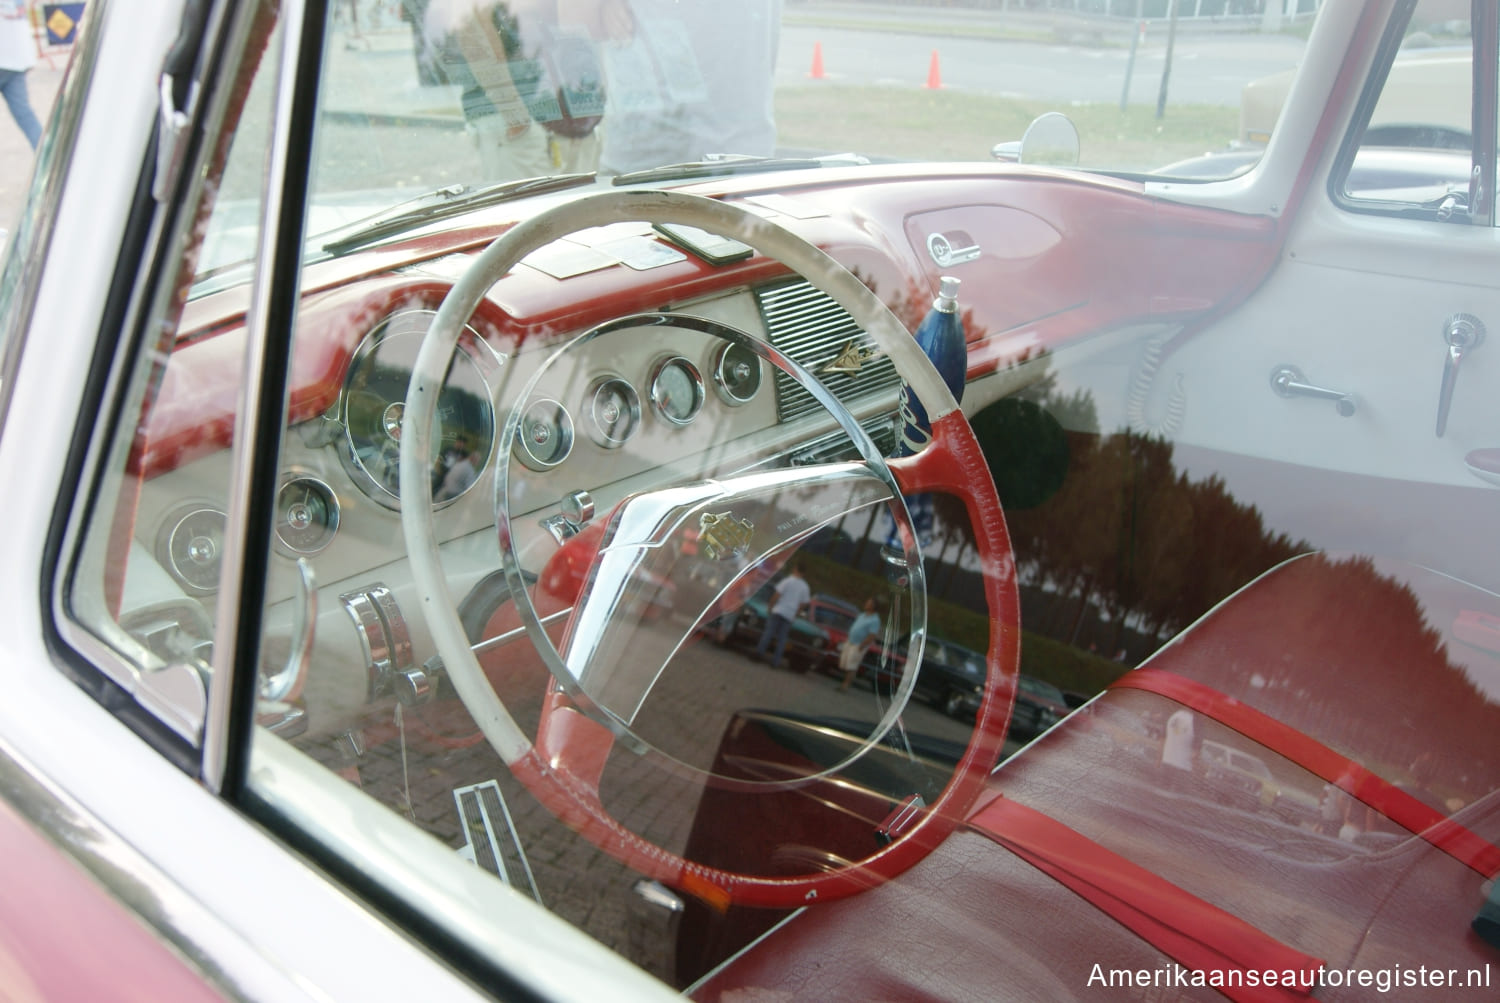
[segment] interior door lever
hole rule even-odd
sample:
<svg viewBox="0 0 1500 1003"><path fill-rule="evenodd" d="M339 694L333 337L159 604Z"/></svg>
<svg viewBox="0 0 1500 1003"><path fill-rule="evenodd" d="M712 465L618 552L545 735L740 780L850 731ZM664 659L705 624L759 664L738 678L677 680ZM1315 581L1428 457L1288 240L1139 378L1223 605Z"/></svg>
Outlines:
<svg viewBox="0 0 1500 1003"><path fill-rule="evenodd" d="M1485 333L1484 324L1477 318L1468 314L1458 314L1449 319L1444 329L1444 339L1448 347L1446 355L1438 405L1436 425L1436 436L1444 436L1460 365L1468 352L1483 342Z"/></svg>
<svg viewBox="0 0 1500 1003"><path fill-rule="evenodd" d="M1319 386L1308 383L1300 370L1293 365L1282 365L1273 370L1270 381L1273 391L1280 396L1288 398L1302 396L1333 401L1338 415L1349 418L1356 412L1357 406L1354 395L1347 392Z"/></svg>

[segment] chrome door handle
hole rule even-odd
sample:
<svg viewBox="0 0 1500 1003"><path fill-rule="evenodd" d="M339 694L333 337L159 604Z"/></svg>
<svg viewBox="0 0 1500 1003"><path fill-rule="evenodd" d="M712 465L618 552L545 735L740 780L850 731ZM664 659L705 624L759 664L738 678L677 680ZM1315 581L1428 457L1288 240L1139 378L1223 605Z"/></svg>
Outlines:
<svg viewBox="0 0 1500 1003"><path fill-rule="evenodd" d="M1278 395L1289 398L1299 396L1303 396L1334 401L1338 415L1345 417L1353 416L1358 406L1352 393L1321 387L1307 383L1301 371L1296 366L1284 365L1276 368L1271 375L1271 386Z"/></svg>
<svg viewBox="0 0 1500 1003"><path fill-rule="evenodd" d="M1467 314L1457 314L1448 321L1444 330L1444 339L1448 347L1446 355L1437 412L1436 434L1439 438L1444 435L1460 365L1468 352L1484 342L1485 326L1474 316Z"/></svg>

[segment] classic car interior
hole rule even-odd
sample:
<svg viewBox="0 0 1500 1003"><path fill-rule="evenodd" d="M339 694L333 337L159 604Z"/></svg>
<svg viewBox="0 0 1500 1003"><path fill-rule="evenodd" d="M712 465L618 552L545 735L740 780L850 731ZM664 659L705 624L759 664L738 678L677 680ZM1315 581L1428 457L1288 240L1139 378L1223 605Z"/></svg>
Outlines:
<svg viewBox="0 0 1500 1003"><path fill-rule="evenodd" d="M1089 991L1091 969L1285 972L1302 995L1321 972L1409 967L1488 971L1498 948L1473 928L1500 864L1495 742L1500 695L1500 562L1493 530L1500 433L1484 319L1495 316L1493 198L1478 184L1454 220L1418 205L1341 189L1413 4L1324 3L1307 51L1350 57L1307 61L1258 166L1214 182L1017 163L875 163L618 185L589 177L401 229L255 241L272 209L202 182L247 169L273 97L300 94L288 24L251 5L234 30L246 57L209 97L223 128L197 151L197 221L215 235L142 309L155 335L115 369L115 421L98 432L92 504L71 516L67 581L57 599L77 644L102 645L98 671L161 722L164 747L202 749L228 705L214 690L232 672L245 743L234 783L252 815L386 910L398 905L477 957L497 954L473 881L537 903L675 989L707 1001L777 991L809 998L1073 998ZM785 671L713 640L714 622L794 568L851 601L878 598L886 639L913 638L894 682L839 689L837 678ZM1093 673L1092 701L1022 749L1007 729L1017 676L1057 645ZM972 722L911 701L927 632L987 652L989 679ZM968 377L954 392L913 339L945 275L958 278ZM1206 741L1262 766L1210 775L1175 756ZM1474 65L1498 63L1493 10L1472 30ZM1193 988L1190 998L1271 999L1256 986ZM222 247L260 248L241 276L215 259ZM1494 130L1472 153L1478 175L1494 179ZM1474 121L1496 119L1492 72ZM1325 981L1318 998L1359 998L1359 988ZM911 456L896 445L914 427L931 442Z"/></svg>

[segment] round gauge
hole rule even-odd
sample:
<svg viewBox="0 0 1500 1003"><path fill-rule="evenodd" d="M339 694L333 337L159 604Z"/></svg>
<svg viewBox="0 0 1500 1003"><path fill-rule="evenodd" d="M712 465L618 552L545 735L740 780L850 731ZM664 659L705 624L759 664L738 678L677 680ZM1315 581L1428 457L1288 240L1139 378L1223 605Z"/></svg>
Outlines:
<svg viewBox="0 0 1500 1003"><path fill-rule="evenodd" d="M315 554L327 547L336 534L340 515L337 497L329 486L319 479L306 475L296 475L277 492L275 529L278 540L287 550L300 555Z"/></svg>
<svg viewBox="0 0 1500 1003"><path fill-rule="evenodd" d="M759 392L762 380L760 359L752 350L742 345L726 344L717 351L714 372L714 384L721 398L731 405L739 405L751 401Z"/></svg>
<svg viewBox="0 0 1500 1003"><path fill-rule="evenodd" d="M514 450L516 457L531 470L542 471L553 468L564 461L570 453L573 445L573 424L571 416L562 404L549 398L540 398L528 405L520 418Z"/></svg>
<svg viewBox="0 0 1500 1003"><path fill-rule="evenodd" d="M622 378L608 377L596 381L590 389L587 404L590 437L598 444L606 448L615 448L625 443L635 432L641 416L639 396L633 386Z"/></svg>
<svg viewBox="0 0 1500 1003"><path fill-rule="evenodd" d="M658 414L671 423L685 425L692 421L700 411L704 401L704 385L698 370L686 358L672 357L659 364L653 375L651 385L651 401Z"/></svg>
<svg viewBox="0 0 1500 1003"><path fill-rule="evenodd" d="M191 594L200 595L214 592L218 587L227 520L224 511L205 505L191 505L173 512L159 534L157 545L158 557L180 584Z"/></svg>
<svg viewBox="0 0 1500 1003"><path fill-rule="evenodd" d="M406 395L415 358L434 315L425 309L394 314L364 340L351 361L341 404L346 446L342 456L351 476L365 493L386 507L399 508L399 450ZM499 363L471 328L462 336L438 399L436 433L431 453L433 493L436 504L443 505L466 493L478 480L492 450L495 432L490 387Z"/></svg>

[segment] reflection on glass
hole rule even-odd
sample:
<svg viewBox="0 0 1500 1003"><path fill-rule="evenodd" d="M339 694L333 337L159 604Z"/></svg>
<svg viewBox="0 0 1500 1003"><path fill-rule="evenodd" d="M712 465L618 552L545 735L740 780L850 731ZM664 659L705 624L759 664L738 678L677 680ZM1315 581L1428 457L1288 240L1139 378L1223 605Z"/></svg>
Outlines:
<svg viewBox="0 0 1500 1003"><path fill-rule="evenodd" d="M399 457L401 432L412 365L434 313L414 309L397 314L373 331L354 354L346 379L341 406L347 448L342 457L355 480L375 500L386 507L399 507ZM470 333L460 343L439 396L432 460L435 502L451 501L466 492L488 461L494 440L494 417L484 368L494 367L487 347Z"/></svg>

